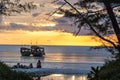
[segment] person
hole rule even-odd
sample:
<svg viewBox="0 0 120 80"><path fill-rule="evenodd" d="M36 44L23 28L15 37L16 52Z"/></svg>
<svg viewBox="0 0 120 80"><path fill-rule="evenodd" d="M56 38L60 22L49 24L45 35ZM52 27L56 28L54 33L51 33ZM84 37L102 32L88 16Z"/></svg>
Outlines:
<svg viewBox="0 0 120 80"><path fill-rule="evenodd" d="M31 64L30 62L29 68L33 68L32 62Z"/></svg>
<svg viewBox="0 0 120 80"><path fill-rule="evenodd" d="M39 59L37 63L37 68L41 68L41 61Z"/></svg>
<svg viewBox="0 0 120 80"><path fill-rule="evenodd" d="M20 68L20 63L18 63L12 67L13 69L16 68Z"/></svg>
<svg viewBox="0 0 120 80"><path fill-rule="evenodd" d="M20 63L17 63L16 67L19 68L20 68Z"/></svg>

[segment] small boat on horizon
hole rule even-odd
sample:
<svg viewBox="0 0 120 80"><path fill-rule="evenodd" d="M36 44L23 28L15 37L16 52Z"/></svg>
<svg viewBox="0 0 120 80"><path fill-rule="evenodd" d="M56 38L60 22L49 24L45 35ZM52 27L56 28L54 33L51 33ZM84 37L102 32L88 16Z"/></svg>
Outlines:
<svg viewBox="0 0 120 80"><path fill-rule="evenodd" d="M43 47L35 46L31 46L30 48L22 47L20 49L21 55L24 56L28 56L32 55L37 57L41 57L45 55L45 52Z"/></svg>

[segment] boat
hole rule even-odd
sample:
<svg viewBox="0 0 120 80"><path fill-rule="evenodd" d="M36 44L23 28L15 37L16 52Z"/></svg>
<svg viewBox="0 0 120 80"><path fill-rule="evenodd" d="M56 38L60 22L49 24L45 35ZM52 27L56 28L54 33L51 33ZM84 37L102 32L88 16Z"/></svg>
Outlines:
<svg viewBox="0 0 120 80"><path fill-rule="evenodd" d="M22 47L20 49L21 55L24 56L28 56L33 55L31 56L41 57L45 55L45 52L43 47L35 46L31 46L30 48Z"/></svg>
<svg viewBox="0 0 120 80"><path fill-rule="evenodd" d="M31 49L23 47L21 47L20 50L22 56L30 56L31 54Z"/></svg>
<svg viewBox="0 0 120 80"><path fill-rule="evenodd" d="M31 54L34 56L41 56L45 55L44 48L43 47L35 46L31 46Z"/></svg>

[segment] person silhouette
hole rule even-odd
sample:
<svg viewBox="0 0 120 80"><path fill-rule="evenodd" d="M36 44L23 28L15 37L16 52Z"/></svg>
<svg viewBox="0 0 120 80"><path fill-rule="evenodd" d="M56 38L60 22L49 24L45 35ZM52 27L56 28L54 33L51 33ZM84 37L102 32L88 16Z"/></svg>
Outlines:
<svg viewBox="0 0 120 80"><path fill-rule="evenodd" d="M39 59L37 63L37 68L41 68L41 61Z"/></svg>
<svg viewBox="0 0 120 80"><path fill-rule="evenodd" d="M32 62L31 64L30 62L29 68L33 68Z"/></svg>

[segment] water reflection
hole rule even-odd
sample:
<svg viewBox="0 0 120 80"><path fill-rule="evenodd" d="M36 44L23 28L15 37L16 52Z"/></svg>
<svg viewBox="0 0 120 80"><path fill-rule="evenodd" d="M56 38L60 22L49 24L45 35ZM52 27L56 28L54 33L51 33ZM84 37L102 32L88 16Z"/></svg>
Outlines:
<svg viewBox="0 0 120 80"><path fill-rule="evenodd" d="M38 61L39 60L44 61L45 57L39 57L27 56L21 56L20 59L26 61L27 60L34 61Z"/></svg>
<svg viewBox="0 0 120 80"><path fill-rule="evenodd" d="M42 77L41 76L41 80L87 80L87 76L85 75L73 75L61 74L53 74L48 76Z"/></svg>
<svg viewBox="0 0 120 80"><path fill-rule="evenodd" d="M73 80L75 80L75 76L73 74L72 79Z"/></svg>
<svg viewBox="0 0 120 80"><path fill-rule="evenodd" d="M45 57L32 57L34 56L26 57L22 57L19 53L15 53L14 51L14 53L0 52L0 60L5 62L6 63L10 66L16 65L16 63L20 63L24 65L30 65L28 64L32 63L34 68L35 66L36 68L36 64L38 60L40 60L43 68L58 68L62 69L60 68L65 69L90 69L91 66L102 65L106 57L106 56L99 54L89 54L83 53L85 54L79 53L81 54L77 53L69 53L71 54L65 53L67 54L63 53L46 53Z"/></svg>

